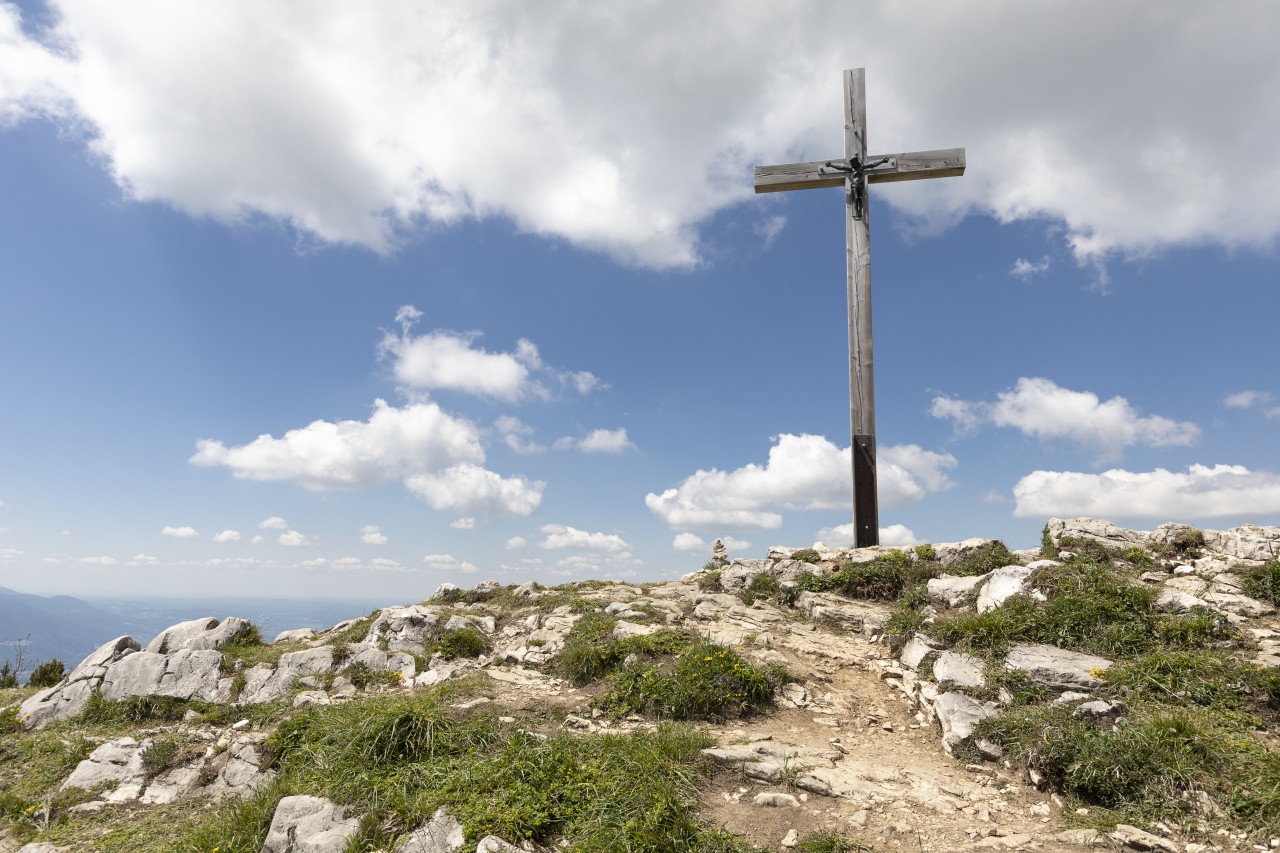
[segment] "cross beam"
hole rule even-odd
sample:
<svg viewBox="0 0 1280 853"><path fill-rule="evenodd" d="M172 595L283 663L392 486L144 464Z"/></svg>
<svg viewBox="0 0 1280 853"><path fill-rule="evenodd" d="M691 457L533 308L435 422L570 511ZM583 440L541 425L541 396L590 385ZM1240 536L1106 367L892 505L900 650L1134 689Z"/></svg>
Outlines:
<svg viewBox="0 0 1280 853"><path fill-rule="evenodd" d="M877 545L879 534L876 459L867 184L963 175L966 164L964 148L867 156L866 110L864 68L844 71L845 155L843 159L756 167L755 172L755 191L759 193L844 186L846 201L847 284L849 319L851 448L853 485L854 544L857 548Z"/></svg>

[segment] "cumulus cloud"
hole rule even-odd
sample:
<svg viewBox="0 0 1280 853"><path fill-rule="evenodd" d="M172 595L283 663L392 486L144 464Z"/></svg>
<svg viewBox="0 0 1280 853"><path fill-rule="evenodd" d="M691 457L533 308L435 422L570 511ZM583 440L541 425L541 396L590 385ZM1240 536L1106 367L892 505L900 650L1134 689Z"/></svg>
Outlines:
<svg viewBox="0 0 1280 853"><path fill-rule="evenodd" d="M228 529L220 532L212 537L213 542L223 543L234 541L238 541L241 537L240 531Z"/></svg>
<svg viewBox="0 0 1280 853"><path fill-rule="evenodd" d="M410 491L419 496L433 508L471 514L529 516L539 507L546 483L542 481L532 481L520 476L504 477L474 464L460 464L437 472L419 474L406 478L405 485Z"/></svg>
<svg viewBox="0 0 1280 853"><path fill-rule="evenodd" d="M1095 474L1038 470L1024 477L1014 486L1015 515L1019 517L1089 516L1113 519L1149 519L1162 521L1227 516L1246 519L1280 514L1280 474L1267 471L1253 471L1243 466L1218 464L1211 467L1195 464L1182 473L1159 468L1145 473L1114 469Z"/></svg>
<svg viewBox="0 0 1280 853"><path fill-rule="evenodd" d="M312 544L305 535L298 531L289 529L277 537L277 541L279 544L291 547L300 547Z"/></svg>
<svg viewBox="0 0 1280 853"><path fill-rule="evenodd" d="M172 526L166 526L161 531L162 535L173 538L185 539L192 538L198 538L199 534L195 529L189 526L174 527Z"/></svg>
<svg viewBox="0 0 1280 853"><path fill-rule="evenodd" d="M143 553L138 553L126 564L133 567L157 565L159 561L156 557Z"/></svg>
<svg viewBox="0 0 1280 853"><path fill-rule="evenodd" d="M673 540L672 545L674 550L688 552L696 552L707 551L709 547L707 542L695 534L687 532L683 532L676 535Z"/></svg>
<svg viewBox="0 0 1280 853"><path fill-rule="evenodd" d="M469 530L476 528L476 519L473 517L460 517L449 522L449 527L454 529Z"/></svg>
<svg viewBox="0 0 1280 853"><path fill-rule="evenodd" d="M388 538L380 531L380 527L376 525L366 525L360 529L361 540L363 544L376 545L384 545L388 543Z"/></svg>
<svg viewBox="0 0 1280 853"><path fill-rule="evenodd" d="M851 459L849 447L840 448L822 436L785 434L778 436L765 465L749 464L728 473L717 469L699 470L675 487L645 496L650 511L673 527L701 528L716 527L775 529L782 525L782 516L775 508L808 510L851 506ZM956 467L956 459L949 454L924 450L916 445L896 445L878 449L878 484L881 509L895 509L952 486L947 472Z"/></svg>
<svg viewBox="0 0 1280 853"><path fill-rule="evenodd" d="M517 550L526 546L527 544L527 540L519 536L513 536L508 539L505 544L505 548L508 550Z"/></svg>
<svg viewBox="0 0 1280 853"><path fill-rule="evenodd" d="M912 530L904 525L900 524L893 524L886 527L879 528L879 544L886 546L911 546L921 543ZM854 541L853 524L851 523L821 529L816 533L817 540L827 545L840 546L852 545Z"/></svg>
<svg viewBox="0 0 1280 853"><path fill-rule="evenodd" d="M25 551L13 548L4 548L0 550L0 564L10 564L14 562L19 558L25 555Z"/></svg>
<svg viewBox="0 0 1280 853"><path fill-rule="evenodd" d="M581 453L594 454L618 454L636 449L634 443L630 441L625 428L619 428L614 430L596 429L579 439L567 436L559 439L554 443L554 447L559 450L578 449Z"/></svg>
<svg viewBox="0 0 1280 853"><path fill-rule="evenodd" d="M593 533L558 524L546 524L539 529L545 536L539 547L546 549L556 549L571 548L588 549L614 553L629 552L631 546L617 534Z"/></svg>
<svg viewBox="0 0 1280 853"><path fill-rule="evenodd" d="M258 529L269 529L284 530L288 529L287 521L283 518L278 516L271 516L259 522Z"/></svg>
<svg viewBox="0 0 1280 853"><path fill-rule="evenodd" d="M422 561L428 570L441 571L459 571L467 573L473 573L478 571L478 566L466 561L460 561L450 554L434 554L424 556Z"/></svg>
<svg viewBox="0 0 1280 853"><path fill-rule="evenodd" d="M1068 440L1096 454L1101 462L1118 458L1126 447L1137 445L1157 447L1193 445L1201 431L1195 423L1156 416L1142 416L1125 398L1117 396L1103 402L1093 392L1064 389L1048 379L1021 377L1014 388L999 393L995 402L965 401L942 396L934 398L929 413L935 417L952 420L959 433L969 432L984 424L1015 428L1027 435L1044 440Z"/></svg>
<svg viewBox="0 0 1280 853"><path fill-rule="evenodd" d="M873 153L966 145L970 164L965 178L898 185L881 194L889 203L936 226L980 210L1005 221L1047 218L1081 262L1187 244L1268 246L1280 229L1279 169L1272 147L1280 122L1271 57L1279 33L1269 7L1237 0L1172 6L1155 16L1147 7L1091 0L928 2L913 15L892 4L812 3L779 17L772 6L659 2L587 10L574 6L445 4L424 15L408 0L356 7L331 0L303 6L220 3L191 10L170 4L109 5L50 0L53 24L48 32L23 33L16 5L0 5L0 121L45 117L78 132L127 197L229 222L267 215L317 240L389 251L417 228L481 217L506 217L519 229L654 267L691 266L704 257L698 228L718 211L749 198L752 164L832 157L840 152L839 76L851 56L866 67ZM1196 75L1186 78L1188 56L1198 58Z"/></svg>
<svg viewBox="0 0 1280 853"><path fill-rule="evenodd" d="M439 470L460 462L482 463L484 455L475 426L468 421L449 415L429 401L395 408L379 398L368 421L315 421L306 427L287 431L280 439L264 434L247 444L228 448L220 441L204 439L197 442L197 452L189 459L192 464L208 467L227 466L236 478L266 481L290 480L311 491L365 488L382 485L407 472Z"/></svg>
<svg viewBox="0 0 1280 853"><path fill-rule="evenodd" d="M513 352L490 352L474 345L480 336L478 332L435 331L416 336L411 333L412 327L423 314L412 306L403 306L396 315L402 331L398 334L387 332L379 346L380 355L391 360L394 377L407 388L423 391L451 390L512 403L528 398L550 399L558 388L570 388L583 395L604 385L590 373L561 371L544 364L535 344L525 339L519 339Z"/></svg>
<svg viewBox="0 0 1280 853"><path fill-rule="evenodd" d="M77 558L77 562L84 564L102 566L110 566L117 565L119 561L112 557L108 556L87 556Z"/></svg>
<svg viewBox="0 0 1280 853"><path fill-rule="evenodd" d="M1274 396L1270 392L1253 390L1243 390L1238 392L1230 394L1223 399L1223 405L1234 408L1247 409L1268 404L1274 400Z"/></svg>
<svg viewBox="0 0 1280 853"><path fill-rule="evenodd" d="M253 544L259 544L264 541L264 537L261 535L254 535L250 541Z"/></svg>

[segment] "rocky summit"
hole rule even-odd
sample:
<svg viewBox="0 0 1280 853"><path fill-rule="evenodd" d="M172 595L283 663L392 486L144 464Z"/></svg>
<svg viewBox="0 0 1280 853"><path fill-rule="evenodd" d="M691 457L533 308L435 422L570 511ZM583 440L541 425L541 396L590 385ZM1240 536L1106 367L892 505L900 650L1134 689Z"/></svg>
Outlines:
<svg viewBox="0 0 1280 853"><path fill-rule="evenodd" d="M1084 850L1252 850L1280 848L1280 618L1280 528L1246 525L1219 532L1170 523L1146 532L1083 518L1048 521L1040 550L1013 552L987 538L902 548L771 548L764 559L729 559L719 542L708 564L673 583L442 586L422 603L391 606L322 630L289 631L268 642L246 619L209 617L174 625L146 644L125 635L105 642L53 687L0 692L0 851L128 850L271 851L797 850L801 851Z"/></svg>

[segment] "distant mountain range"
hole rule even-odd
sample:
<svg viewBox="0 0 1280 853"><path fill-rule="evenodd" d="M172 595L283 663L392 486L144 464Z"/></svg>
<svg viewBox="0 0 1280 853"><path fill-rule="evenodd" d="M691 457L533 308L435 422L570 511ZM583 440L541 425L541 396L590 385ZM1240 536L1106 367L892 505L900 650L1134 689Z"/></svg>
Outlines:
<svg viewBox="0 0 1280 853"><path fill-rule="evenodd" d="M281 631L304 627L325 628L349 618L361 616L383 603L366 600L335 601L239 598L221 599L95 599L92 603L70 596L38 596L0 586L0 663L8 659L14 665L21 645L24 672L28 673L36 664L55 658L62 660L68 672L97 647L125 633L144 645L166 628L183 621L208 616L237 616L254 622L268 641Z"/></svg>
<svg viewBox="0 0 1280 853"><path fill-rule="evenodd" d="M125 632L123 620L115 613L70 596L63 595L48 597L22 593L0 586L0 661L7 660L16 665L18 655L22 655L24 671L29 672L36 664L55 658L61 659L69 670L92 651L106 641Z"/></svg>

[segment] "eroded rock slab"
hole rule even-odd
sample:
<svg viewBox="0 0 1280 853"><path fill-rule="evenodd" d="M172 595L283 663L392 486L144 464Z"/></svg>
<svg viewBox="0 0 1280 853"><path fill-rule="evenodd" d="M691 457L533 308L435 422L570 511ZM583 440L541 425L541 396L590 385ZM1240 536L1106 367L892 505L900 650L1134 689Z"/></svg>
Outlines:
<svg viewBox="0 0 1280 853"><path fill-rule="evenodd" d="M359 823L357 818L346 818L344 808L325 798L298 795L282 798L277 806L261 853L342 853L346 848L346 838L357 831Z"/></svg>

